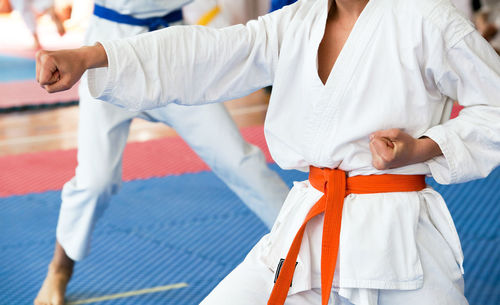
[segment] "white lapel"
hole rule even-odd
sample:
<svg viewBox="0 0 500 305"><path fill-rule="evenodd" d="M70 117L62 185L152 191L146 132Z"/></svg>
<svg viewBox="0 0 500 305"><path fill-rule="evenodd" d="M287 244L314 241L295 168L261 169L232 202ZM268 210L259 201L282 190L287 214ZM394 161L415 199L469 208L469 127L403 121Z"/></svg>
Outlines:
<svg viewBox="0 0 500 305"><path fill-rule="evenodd" d="M325 133L330 134L335 131L335 127L336 117L339 113L339 108L342 105L343 97L349 86L351 81L357 70L360 59L365 51L374 33L377 29L384 12L383 7L384 0L370 0L358 18L330 73L326 83L322 89L319 101L314 104L314 108L310 123L312 124L311 134L314 134L315 138L312 143L322 143L321 139L324 139ZM323 156L321 148L325 145L320 145L315 149L316 155L313 159L323 163L328 156ZM315 73L318 82L322 83L319 77L316 65L314 65ZM326 15L321 33L321 37L323 37L326 24ZM321 40L317 44L315 49L316 55L314 57L317 61L317 54ZM327 11L328 4L328 0L322 0L326 3L323 8Z"/></svg>

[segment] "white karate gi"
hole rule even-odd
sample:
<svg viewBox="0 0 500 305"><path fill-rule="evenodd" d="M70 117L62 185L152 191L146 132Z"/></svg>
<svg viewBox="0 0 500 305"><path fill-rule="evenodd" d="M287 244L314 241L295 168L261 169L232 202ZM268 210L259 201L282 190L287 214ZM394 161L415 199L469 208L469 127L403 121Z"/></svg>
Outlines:
<svg viewBox="0 0 500 305"><path fill-rule="evenodd" d="M117 191L121 183L122 167L122 155L126 142L131 121L136 116L147 120L162 122L174 128L189 145L244 202L247 206L259 216L267 226L271 227L289 190L279 176L267 167L264 157L260 149L244 141L235 124L222 104L217 104L202 106L191 109L177 105L171 105L157 110L132 112L94 99L90 96L87 85L79 87L80 101L79 136L78 141L78 164L75 177L64 186L62 194L62 204L57 229L57 239L65 250L68 256L74 260L82 260L88 253L94 224L108 205L111 195ZM188 2L184 0L166 1L97 1L97 3L125 14L138 11L141 18L166 14ZM126 37L146 32L148 28L119 24L92 16L86 39L86 44L92 44L97 40ZM188 90L197 91L196 86Z"/></svg>
<svg viewBox="0 0 500 305"><path fill-rule="evenodd" d="M108 67L89 71L89 87L93 96L129 109L151 109L171 102L188 105L203 102L216 102L244 95L258 88L273 84L273 91L265 125L266 138L273 157L282 168L305 170L310 166L343 169L351 176L382 174L432 175L441 184L458 183L487 176L500 162L500 61L498 56L467 20L446 0L370 0L358 19L325 84L321 82L317 70L317 52L323 36L328 12L328 0L303 0L249 23L218 30L196 27L176 27L125 40L102 42L108 57ZM351 194L345 198L336 275L331 303L372 305L405 304L448 305L467 304L463 292L462 264L463 256L459 239L447 207L441 196L430 187L418 192L371 194ZM322 195L306 181L295 183L271 232L260 241L242 263L204 300L203 305L265 304L273 286L274 272L280 259L285 257L292 241L307 213ZM426 135L440 145L443 155L423 163L382 171L373 168L368 136L374 131L399 127L416 138ZM319 215L308 224L303 240L287 304L319 304L321 239L323 218ZM466 107L456 119L447 121L451 110L451 100L457 100ZM135 75L129 79L120 79L119 75ZM186 90L188 84L200 90Z"/></svg>
<svg viewBox="0 0 500 305"><path fill-rule="evenodd" d="M33 33L36 33L36 26L37 14L41 14L54 5L54 0L10 0L11 5L14 10L18 11L29 30Z"/></svg>

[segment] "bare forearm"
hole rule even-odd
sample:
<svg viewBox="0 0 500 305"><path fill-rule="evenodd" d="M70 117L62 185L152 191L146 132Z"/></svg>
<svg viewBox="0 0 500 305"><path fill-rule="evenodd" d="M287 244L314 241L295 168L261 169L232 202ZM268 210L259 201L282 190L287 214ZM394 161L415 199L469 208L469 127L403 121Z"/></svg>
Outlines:
<svg viewBox="0 0 500 305"><path fill-rule="evenodd" d="M421 137L423 138L416 139L415 150L414 150L412 159L409 164L413 164L427 161L443 154L440 148L437 143L433 140L427 137Z"/></svg>
<svg viewBox="0 0 500 305"><path fill-rule="evenodd" d="M84 64L86 69L106 67L108 66L108 62L106 53L104 47L99 43L95 44L97 45L91 46L83 47L79 49L84 59Z"/></svg>

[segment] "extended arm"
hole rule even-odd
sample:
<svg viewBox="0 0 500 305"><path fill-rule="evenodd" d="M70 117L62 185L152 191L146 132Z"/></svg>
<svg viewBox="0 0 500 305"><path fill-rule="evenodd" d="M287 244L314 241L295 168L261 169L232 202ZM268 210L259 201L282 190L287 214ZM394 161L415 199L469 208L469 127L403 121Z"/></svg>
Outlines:
<svg viewBox="0 0 500 305"><path fill-rule="evenodd" d="M223 101L242 96L272 83L279 54L280 43L296 7L291 7L286 10L267 15L245 25L238 25L222 29L215 29L198 26L176 26L126 39L102 42L108 64L108 68L94 69L90 70L88 75L90 93L95 97L119 106L133 110L144 110L163 106L169 103L185 104L189 105ZM45 54L49 59L38 63L43 66L38 70L52 72L50 80L45 74L41 79L48 90L54 91L68 89L81 75L86 68L103 66L103 52L96 47L89 49L73 50L68 54L42 52L40 56L42 60ZM46 67L46 62L52 62L51 58L58 56L67 58L74 56L75 64L60 61ZM63 66L68 66L74 74L64 79ZM99 58L94 62L81 57ZM67 81L58 85L58 79Z"/></svg>
<svg viewBox="0 0 500 305"><path fill-rule="evenodd" d="M41 52L38 57L39 70L37 74L42 85L51 92L68 89L80 78L85 69L99 67L103 68L90 70L88 79L90 92L95 97L119 106L133 110L144 110L163 106L169 103L188 104L198 104L222 101L242 96L272 83L279 53L280 43L295 8L291 8L265 16L245 25L238 25L222 29L215 29L198 26L176 26L126 39L102 42L102 48L98 46L67 51L49 52Z"/></svg>
<svg viewBox="0 0 500 305"><path fill-rule="evenodd" d="M89 72L89 90L95 97L127 109L142 110L165 106L169 103L190 105L222 101L242 96L272 83L279 50L279 32L276 27L281 26L274 17L269 15L244 25L238 25L222 29L216 29L198 26L177 26L124 40L110 41L102 43L106 51L109 65L107 69L99 69Z"/></svg>
<svg viewBox="0 0 500 305"><path fill-rule="evenodd" d="M65 50L59 51L38 51L36 58L36 79L42 87L51 93L66 90L70 88L80 79L82 75L87 69L103 67L107 67L108 63L106 53L101 44L97 44L94 46L82 47L78 49Z"/></svg>

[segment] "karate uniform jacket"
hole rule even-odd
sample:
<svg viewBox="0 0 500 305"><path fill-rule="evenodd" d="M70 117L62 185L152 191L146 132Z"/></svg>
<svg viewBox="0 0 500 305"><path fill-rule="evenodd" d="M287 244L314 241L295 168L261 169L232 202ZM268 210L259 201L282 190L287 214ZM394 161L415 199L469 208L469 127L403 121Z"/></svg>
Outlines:
<svg viewBox="0 0 500 305"><path fill-rule="evenodd" d="M459 183L487 176L500 162L500 61L498 56L467 20L446 0L371 0L360 15L325 84L319 79L317 58L318 48L323 36L328 13L328 0L303 0L248 23L219 30L197 27L175 27L126 40L102 42L107 54L109 67L90 71L89 86L93 95L108 102L134 110L160 107L170 102L188 105L217 102L243 96L259 88L273 84L273 90L265 123L265 134L273 159L283 168L307 171L310 166L342 169L350 175L415 174L431 175L441 184ZM421 287L424 276L416 238L419 228L419 217L424 214L429 217L446 242L446 249L436 249L448 260L454 260L457 264L449 272L461 277L463 256L458 236L446 205L440 195L429 187L420 192L350 195L345 199L338 262L333 286L342 288L415 289ZM400 128L414 137L428 136L440 146L443 155L419 164L383 171L373 168L368 136L379 129ZM280 259L285 257L294 236L309 210L322 194L305 181L295 183L273 228L260 249L262 261L274 271ZM320 286L320 263L322 218L318 217L308 224L301 248L290 294ZM448 120L453 99L466 107L456 119Z"/></svg>

